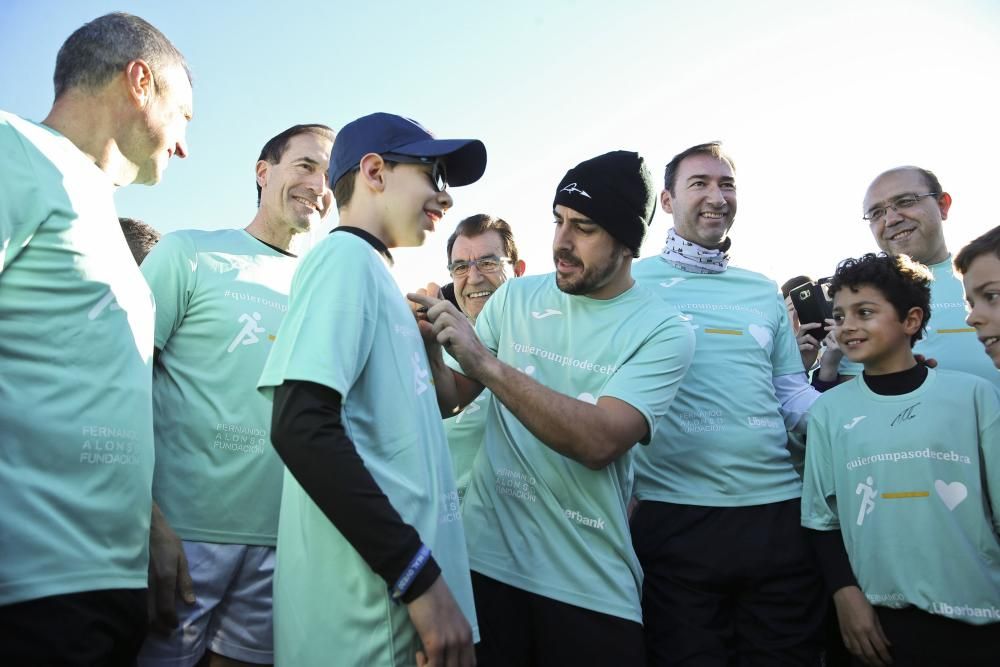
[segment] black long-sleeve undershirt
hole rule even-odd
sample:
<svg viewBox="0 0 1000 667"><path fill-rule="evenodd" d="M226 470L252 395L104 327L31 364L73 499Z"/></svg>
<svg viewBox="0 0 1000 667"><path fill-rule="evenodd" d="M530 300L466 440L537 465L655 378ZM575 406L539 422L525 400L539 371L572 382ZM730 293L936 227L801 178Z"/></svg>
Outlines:
<svg viewBox="0 0 1000 667"><path fill-rule="evenodd" d="M271 433L272 443L285 465L305 492L375 572L392 587L422 546L421 537L413 527L405 523L370 473L344 429L341 419L341 396L337 391L320 384L303 381L287 381L275 389ZM440 575L440 569L432 556L421 569L401 599L408 603L426 591Z"/></svg>
<svg viewBox="0 0 1000 667"><path fill-rule="evenodd" d="M832 593L846 586L858 586L857 581L850 564L842 534L840 530L823 531L807 529L812 546L816 554L828 590ZM874 393L882 395L901 395L915 390L921 386L928 374L927 366L918 362L914 367L900 372L882 375L872 375L864 374L863 380Z"/></svg>

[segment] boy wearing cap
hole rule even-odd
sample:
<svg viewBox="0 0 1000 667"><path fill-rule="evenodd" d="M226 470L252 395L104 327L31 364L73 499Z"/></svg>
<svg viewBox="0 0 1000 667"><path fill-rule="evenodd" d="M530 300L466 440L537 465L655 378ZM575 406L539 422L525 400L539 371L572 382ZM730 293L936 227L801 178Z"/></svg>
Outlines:
<svg viewBox="0 0 1000 667"><path fill-rule="evenodd" d="M274 598L276 663L291 665L355 665L472 664L476 626L465 544L452 471L420 333L389 272L392 247L417 246L453 203L446 187L476 182L485 169L486 149L478 140L437 140L415 121L379 112L356 120L339 131L332 150L329 173L342 223L304 258L293 279L287 312L261 378L259 388L274 399L271 439L287 468L280 512Z"/></svg>
<svg viewBox="0 0 1000 667"><path fill-rule="evenodd" d="M474 327L451 304L418 294L409 297L429 307L425 329L438 395L444 414L467 404L486 386L496 399L489 404L482 453L476 458L463 509L482 636L476 655L481 665L644 665L640 601L642 573L630 543L626 512L632 484L632 446L648 442L658 419L666 412L693 353L693 333L678 313L631 279L630 269L653 213L654 192L643 159L634 152L616 151L582 162L566 174L555 193L554 274L526 277L504 283L487 302ZM449 351L454 372L443 360L441 344Z"/></svg>

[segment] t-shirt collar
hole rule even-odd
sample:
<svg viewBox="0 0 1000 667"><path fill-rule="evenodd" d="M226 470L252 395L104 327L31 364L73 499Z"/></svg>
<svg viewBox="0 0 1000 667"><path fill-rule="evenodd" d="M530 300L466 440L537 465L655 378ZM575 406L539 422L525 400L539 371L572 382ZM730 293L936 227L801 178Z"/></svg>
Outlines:
<svg viewBox="0 0 1000 667"><path fill-rule="evenodd" d="M390 266L395 262L388 248L382 241L372 234L360 228L349 226L338 226L332 229L330 233L341 231L353 234L366 241L378 252L386 259Z"/></svg>

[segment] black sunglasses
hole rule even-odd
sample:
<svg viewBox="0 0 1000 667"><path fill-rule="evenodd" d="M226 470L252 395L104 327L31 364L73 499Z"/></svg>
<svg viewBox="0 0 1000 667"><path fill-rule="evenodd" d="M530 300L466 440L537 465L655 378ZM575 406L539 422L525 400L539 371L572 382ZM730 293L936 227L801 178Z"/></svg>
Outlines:
<svg viewBox="0 0 1000 667"><path fill-rule="evenodd" d="M448 187L446 164L443 158L437 157L425 157L409 156L391 153L382 154L383 159L387 162L409 164L428 165L432 167L431 171L429 174L433 186L436 192L444 192Z"/></svg>

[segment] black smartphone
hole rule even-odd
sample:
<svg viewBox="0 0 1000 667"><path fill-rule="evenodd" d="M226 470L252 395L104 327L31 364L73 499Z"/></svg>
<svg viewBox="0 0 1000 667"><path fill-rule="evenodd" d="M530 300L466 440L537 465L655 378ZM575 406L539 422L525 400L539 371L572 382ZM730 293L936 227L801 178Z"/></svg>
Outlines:
<svg viewBox="0 0 1000 667"><path fill-rule="evenodd" d="M832 318L832 303L827 294L828 279L824 279L815 283L811 282L805 283L790 290L789 294L801 325L809 323L818 323L826 327L825 319ZM817 337L822 338L825 333Z"/></svg>
<svg viewBox="0 0 1000 667"><path fill-rule="evenodd" d="M457 308L459 308L457 301L455 297L455 291L453 283L449 283L441 287L442 296L447 300L451 302Z"/></svg>

